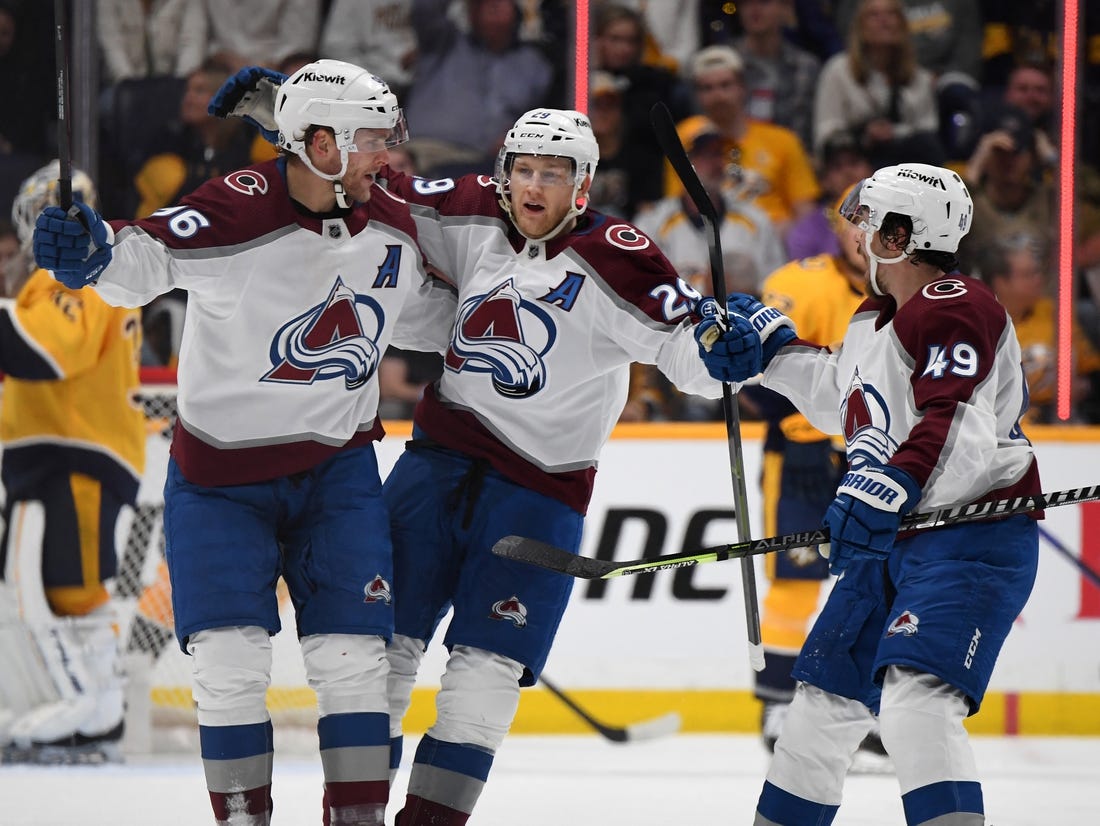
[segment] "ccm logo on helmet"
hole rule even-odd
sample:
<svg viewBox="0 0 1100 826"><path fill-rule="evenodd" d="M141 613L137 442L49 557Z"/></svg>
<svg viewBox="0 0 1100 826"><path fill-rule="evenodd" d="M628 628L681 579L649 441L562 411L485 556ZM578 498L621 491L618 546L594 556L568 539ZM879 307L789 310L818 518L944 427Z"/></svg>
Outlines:
<svg viewBox="0 0 1100 826"><path fill-rule="evenodd" d="M939 188L946 191L946 186L939 177L925 174L910 169L900 168L897 173L898 177L913 179Z"/></svg>
<svg viewBox="0 0 1100 826"><path fill-rule="evenodd" d="M338 75L326 75L313 72L304 72L293 79L295 84L306 81L327 83L336 84L345 84L345 77Z"/></svg>

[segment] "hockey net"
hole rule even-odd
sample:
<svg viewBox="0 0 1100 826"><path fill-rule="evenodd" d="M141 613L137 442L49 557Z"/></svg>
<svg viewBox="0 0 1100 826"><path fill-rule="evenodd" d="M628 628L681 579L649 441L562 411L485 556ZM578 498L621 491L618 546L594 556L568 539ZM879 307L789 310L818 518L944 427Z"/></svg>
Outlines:
<svg viewBox="0 0 1100 826"><path fill-rule="evenodd" d="M127 738L133 751L160 750L182 736L179 730L194 729L194 713L190 685L190 659L180 649L175 638L171 591L165 557L163 488L167 467L170 440L176 414L176 388L174 370L143 369L140 396L147 424L147 457L137 505L128 519L120 520L118 539L119 567L112 588L120 621L121 641L128 678ZM316 720L316 699L306 680L294 632L293 612L284 583L279 581L279 602L284 630L274 637L272 683L268 693L268 706L273 718L283 723L310 725Z"/></svg>

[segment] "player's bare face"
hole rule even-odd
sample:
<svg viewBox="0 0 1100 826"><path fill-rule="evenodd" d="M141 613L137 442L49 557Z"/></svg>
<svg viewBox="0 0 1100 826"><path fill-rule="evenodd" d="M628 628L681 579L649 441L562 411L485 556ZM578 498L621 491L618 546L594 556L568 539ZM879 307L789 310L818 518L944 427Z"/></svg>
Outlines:
<svg viewBox="0 0 1100 826"><path fill-rule="evenodd" d="M560 157L520 155L514 162L509 176L510 200L513 220L522 233L528 237L538 238L552 231L565 217L570 208L573 195L574 181L572 160Z"/></svg>
<svg viewBox="0 0 1100 826"><path fill-rule="evenodd" d="M856 272L866 274L868 266L868 259L863 244L863 231L849 222L839 219L837 223L838 238L841 255L846 265Z"/></svg>
<svg viewBox="0 0 1100 826"><path fill-rule="evenodd" d="M354 201L366 202L370 199L371 187L378 172L388 159L388 152L385 146L386 137L390 134L388 130L374 129L360 129L356 131L355 141L359 151L349 151L347 169L341 182L348 196Z"/></svg>

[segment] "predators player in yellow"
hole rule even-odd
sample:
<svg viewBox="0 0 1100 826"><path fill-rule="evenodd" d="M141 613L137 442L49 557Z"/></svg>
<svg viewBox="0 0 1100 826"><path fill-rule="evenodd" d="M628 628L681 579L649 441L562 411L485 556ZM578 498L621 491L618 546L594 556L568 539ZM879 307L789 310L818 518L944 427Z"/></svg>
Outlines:
<svg viewBox="0 0 1100 826"><path fill-rule="evenodd" d="M5 374L0 412L5 529L0 552L0 661L0 738L6 761L93 762L114 757L123 728L123 689L116 619L105 582L116 574L115 530L121 510L135 503L145 458L145 418L136 402L141 336L140 311L110 307L92 291L73 291L60 284L46 270L35 270L30 247L35 219L48 204L57 204L59 165L55 160L23 182L13 204L13 220L23 248L4 268L4 296L0 301L0 369ZM95 206L95 192L87 174L73 171L73 197Z"/></svg>
<svg viewBox="0 0 1100 826"><path fill-rule="evenodd" d="M761 388L744 389L759 405L767 421L763 465L764 533L768 536L818 528L846 467L842 446L815 428L782 396ZM766 570L770 583L762 605L761 629L767 667L755 676L754 695L763 702L762 731L765 744L771 751L780 732L796 684L790 672L806 637L811 617L816 613L823 581L828 577L828 563L812 548L767 555ZM788 262L765 279L762 300L793 319L800 336L808 340L840 344L854 312L864 297L866 263L859 253L859 238L850 225L838 219L832 224L840 245L839 255L821 255ZM882 745L868 741L863 748L880 750Z"/></svg>

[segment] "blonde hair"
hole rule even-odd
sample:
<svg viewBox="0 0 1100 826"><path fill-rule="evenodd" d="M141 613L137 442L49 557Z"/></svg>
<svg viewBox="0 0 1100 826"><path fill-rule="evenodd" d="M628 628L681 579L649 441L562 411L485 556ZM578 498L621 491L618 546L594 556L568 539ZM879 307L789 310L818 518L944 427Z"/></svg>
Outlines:
<svg viewBox="0 0 1100 826"><path fill-rule="evenodd" d="M875 2L886 2L900 21L905 34L901 42L894 46L884 71L891 84L906 85L913 79L917 65L915 49L901 0L861 0L852 21L848 35L847 52L850 71L858 83L866 84L872 69L868 59L866 45L862 39L863 21L870 5Z"/></svg>

